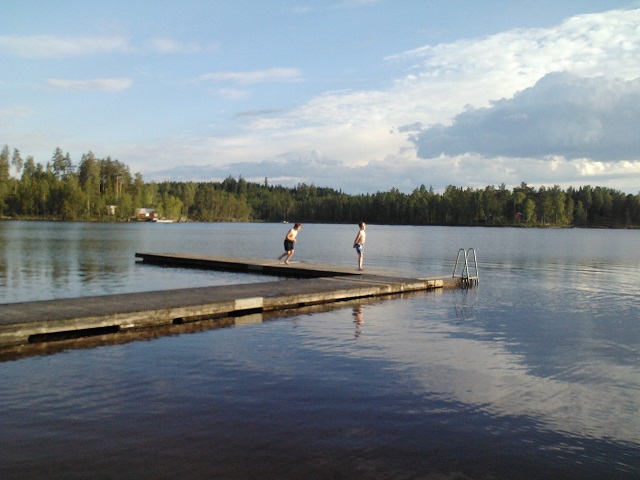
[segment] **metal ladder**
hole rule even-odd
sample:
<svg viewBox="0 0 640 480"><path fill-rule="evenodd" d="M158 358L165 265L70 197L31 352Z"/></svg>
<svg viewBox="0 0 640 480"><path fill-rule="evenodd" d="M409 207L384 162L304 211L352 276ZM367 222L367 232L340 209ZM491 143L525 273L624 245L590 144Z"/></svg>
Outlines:
<svg viewBox="0 0 640 480"><path fill-rule="evenodd" d="M466 287L477 286L479 283L479 274L476 253L474 248L469 248L466 252L462 247L458 252L454 268L452 277L455 278L458 265L462 253L464 261L460 275L462 285ZM469 270L469 260L471 259L471 255L473 255L473 265L475 268L475 275L470 275Z"/></svg>

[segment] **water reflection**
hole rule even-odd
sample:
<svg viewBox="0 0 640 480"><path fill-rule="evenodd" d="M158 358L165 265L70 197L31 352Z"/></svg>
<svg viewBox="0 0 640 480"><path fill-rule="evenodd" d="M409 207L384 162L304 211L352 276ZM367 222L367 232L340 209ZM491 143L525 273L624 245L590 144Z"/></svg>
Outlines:
<svg viewBox="0 0 640 480"><path fill-rule="evenodd" d="M128 224L103 224L36 222L0 222L0 250L2 254L0 261L0 302L11 302L39 300L179 288L270 281L274 279L259 275L184 269L165 269L136 264L135 252L154 244L147 236L160 233L142 225ZM173 230L173 236L167 236L168 242L163 242L163 236L150 237L159 243L153 248L157 251L178 251L190 242L184 231Z"/></svg>
<svg viewBox="0 0 640 480"><path fill-rule="evenodd" d="M589 340L576 344L574 350L557 357L547 350L546 361L552 364L578 358L586 359L558 365L558 372L546 377L530 365L526 352L532 340L520 338L518 344L507 331L497 334L482 328L475 312L483 309L473 291L455 291L446 294L446 304L433 305L437 297L412 298L399 302L385 302L368 308L367 336L362 338L365 348L347 349L341 338L341 331L330 319L322 318L303 324L305 346L333 354L383 361L403 380L403 388L431 398L459 403L494 417L531 418L542 429L564 432L580 438L608 439L640 445L640 418L637 414L640 404L640 372L636 365L622 365L614 360L598 355L586 360L593 353L592 344ZM357 319L362 310L355 306L351 315Z"/></svg>
<svg viewBox="0 0 640 480"><path fill-rule="evenodd" d="M354 336L359 337L362 333L362 327L364 323L363 314L363 309L362 305L358 305L353 308L352 315L354 319L355 328L355 332Z"/></svg>

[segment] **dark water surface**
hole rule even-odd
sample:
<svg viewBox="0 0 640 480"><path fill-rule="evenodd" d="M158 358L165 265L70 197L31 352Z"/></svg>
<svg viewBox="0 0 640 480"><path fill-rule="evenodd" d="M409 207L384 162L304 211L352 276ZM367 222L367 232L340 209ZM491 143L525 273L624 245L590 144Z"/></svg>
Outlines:
<svg viewBox="0 0 640 480"><path fill-rule="evenodd" d="M309 309L280 317L244 319L242 324L191 332L183 330L126 343L105 343L0 362L0 478L142 478L297 479L301 478L426 479L631 479L640 478L640 258L637 231L397 227L369 225L364 265L389 268L423 276L450 275L458 248L475 247L480 265L480 286L474 289L433 292L349 303L336 308ZM274 280L269 278L135 265L133 253L173 251L276 258L288 226L269 224L112 225L0 222L0 292L4 302L205 285ZM356 265L352 244L356 226L303 225L294 259Z"/></svg>

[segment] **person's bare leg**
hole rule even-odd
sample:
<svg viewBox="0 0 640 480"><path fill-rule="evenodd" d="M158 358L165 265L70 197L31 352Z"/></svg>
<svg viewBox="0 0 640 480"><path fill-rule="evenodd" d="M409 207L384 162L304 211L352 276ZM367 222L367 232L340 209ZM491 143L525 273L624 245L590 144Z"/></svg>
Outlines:
<svg viewBox="0 0 640 480"><path fill-rule="evenodd" d="M284 263L287 264L289 264L289 261L292 256L294 252L294 250L291 250L291 251L287 253L287 257Z"/></svg>

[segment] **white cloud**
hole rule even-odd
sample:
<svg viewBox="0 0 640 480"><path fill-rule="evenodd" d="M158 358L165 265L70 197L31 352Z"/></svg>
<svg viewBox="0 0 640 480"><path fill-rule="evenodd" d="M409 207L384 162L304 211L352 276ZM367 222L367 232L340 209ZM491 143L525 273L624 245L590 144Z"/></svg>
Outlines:
<svg viewBox="0 0 640 480"><path fill-rule="evenodd" d="M246 98L251 95L247 90L228 88L221 88L216 91L219 96L232 100L236 100Z"/></svg>
<svg viewBox="0 0 640 480"><path fill-rule="evenodd" d="M38 59L43 58L56 58L111 53L121 53L128 54L147 51L163 54L175 54L209 52L215 52L220 47L215 43L205 44L195 41L182 42L166 37L153 38L146 42L144 49L133 47L125 36L86 36L34 35L32 36L0 36L0 50L12 55L24 58Z"/></svg>
<svg viewBox="0 0 640 480"><path fill-rule="evenodd" d="M213 44L205 45L195 41L187 42L180 42L176 40L168 38L154 38L148 42L148 46L151 51L162 54L173 54L190 53L209 52L213 52L218 49L218 45Z"/></svg>
<svg viewBox="0 0 640 480"><path fill-rule="evenodd" d="M568 74L549 74L532 87L517 94L512 98L493 102L489 108L471 109L456 116L450 126L439 124L409 136L416 145L419 157L428 158L444 154L453 156L465 153L478 153L486 157L499 156L524 157L549 157L556 154L571 159L587 157L598 160L629 160L640 157L640 78L629 81L602 77L594 78L583 78Z"/></svg>
<svg viewBox="0 0 640 480"><path fill-rule="evenodd" d="M299 14L306 14L320 10L328 9L329 10L334 10L353 9L375 5L381 3L386 0L342 0L335 3L329 3L317 2L312 6L308 5L291 7L291 12Z"/></svg>
<svg viewBox="0 0 640 480"><path fill-rule="evenodd" d="M100 53L123 52L130 52L130 47L127 40L117 36L93 37L89 36L79 37L69 37L50 35L36 35L34 36L0 36L0 49L12 55L27 58L54 58L68 56L82 56Z"/></svg>
<svg viewBox="0 0 640 480"><path fill-rule="evenodd" d="M26 117L33 113L33 108L27 106L21 105L15 105L10 107L0 108L0 116L7 117Z"/></svg>
<svg viewBox="0 0 640 480"><path fill-rule="evenodd" d="M187 50L197 48L196 45L189 45L185 46L180 44L174 40L166 38L154 38L149 43L149 47L154 51L165 54L170 54L179 53L186 49Z"/></svg>
<svg viewBox="0 0 640 480"><path fill-rule="evenodd" d="M100 91L116 93L123 91L129 88L133 85L133 80L126 78L114 78L110 79L107 78L103 79L77 80L50 79L45 82L51 88L66 90L85 91Z"/></svg>
<svg viewBox="0 0 640 480"><path fill-rule="evenodd" d="M282 110L278 109L269 109L265 110L251 110L239 112L234 116L237 118L241 118L245 117L250 118L270 116L282 113Z"/></svg>
<svg viewBox="0 0 640 480"><path fill-rule="evenodd" d="M300 69L294 68L272 68L268 69L240 72L218 72L206 74L199 77L198 81L225 82L231 82L241 84L254 84L268 82L297 81L301 79L302 73Z"/></svg>
<svg viewBox="0 0 640 480"><path fill-rule="evenodd" d="M338 8L336 9L347 8L354 8L365 7L376 4L381 3L382 0L342 0L342 1L333 5L332 8Z"/></svg>
<svg viewBox="0 0 640 480"><path fill-rule="evenodd" d="M605 75L629 80L640 76L640 28L640 9L630 10L616 10L600 14L582 15L570 18L557 27L541 29L518 29L482 38L468 39L448 44L421 47L387 59L391 62L410 63L409 73L397 82L396 90L407 92L427 113L419 121L426 123L445 123L467 105L477 107L488 106L490 101L511 96L515 93L529 87L550 72L569 72L579 76L590 77Z"/></svg>

